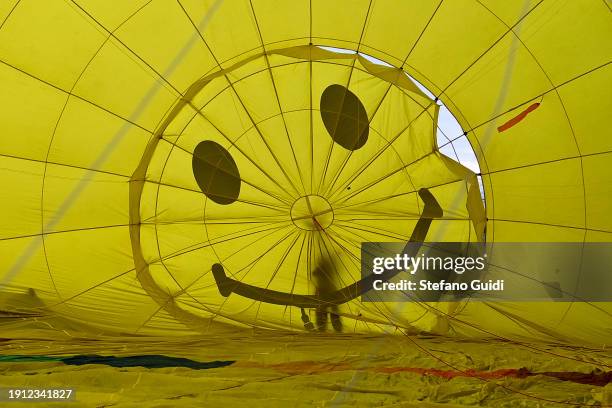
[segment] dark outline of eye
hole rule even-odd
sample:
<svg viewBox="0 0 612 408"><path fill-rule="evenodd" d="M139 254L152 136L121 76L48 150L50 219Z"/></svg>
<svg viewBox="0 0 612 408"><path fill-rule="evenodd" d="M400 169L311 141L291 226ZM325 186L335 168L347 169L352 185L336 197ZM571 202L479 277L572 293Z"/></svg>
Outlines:
<svg viewBox="0 0 612 408"><path fill-rule="evenodd" d="M347 88L338 84L329 85L323 92L320 101L320 112L322 120L329 134L333 141L348 150L352 151L357 150L364 146L368 139L369 131L369 121L365 107L357 96Z"/></svg>
<svg viewBox="0 0 612 408"><path fill-rule="evenodd" d="M228 205L236 201L239 197L241 185L241 178L237 165L230 153L218 143L208 140L204 140L197 145L193 152L192 165L192 170L197 183L201 190L206 196L217 204Z"/></svg>

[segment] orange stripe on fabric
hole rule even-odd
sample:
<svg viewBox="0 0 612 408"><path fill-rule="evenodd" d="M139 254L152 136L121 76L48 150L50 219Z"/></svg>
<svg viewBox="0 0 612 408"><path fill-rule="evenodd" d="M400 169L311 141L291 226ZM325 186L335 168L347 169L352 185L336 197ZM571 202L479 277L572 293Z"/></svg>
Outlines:
<svg viewBox="0 0 612 408"><path fill-rule="evenodd" d="M540 103L534 103L531 105L522 112L502 125L497 128L498 132L502 132L512 127L521 121L531 112L536 109L540 106Z"/></svg>

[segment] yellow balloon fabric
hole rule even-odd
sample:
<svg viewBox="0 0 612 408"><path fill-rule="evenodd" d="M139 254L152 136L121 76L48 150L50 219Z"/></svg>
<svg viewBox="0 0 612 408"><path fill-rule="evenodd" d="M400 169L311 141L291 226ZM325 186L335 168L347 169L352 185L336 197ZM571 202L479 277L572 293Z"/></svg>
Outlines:
<svg viewBox="0 0 612 408"><path fill-rule="evenodd" d="M91 331L170 335L192 332L225 333L242 326L305 332L303 317L317 312L237 295L222 296L212 266L221 263L228 278L259 288L296 295L314 295L351 285L360 279L360 242L406 242L424 215L423 189L431 193L444 212L432 220L425 240L457 242L610 242L612 238L612 139L606 123L612 108L612 22L608 3L594 0L569 2L551 1L269 1L135 0L116 2L89 0L10 0L0 3L0 178L4 193L0 194L0 311L57 316L56 329L66 329L69 321ZM363 302L358 296L336 308L345 333L431 333L455 336L531 339L577 344L605 345L612 336L612 304L601 302L405 302ZM458 120L477 157L484 194L483 202L476 173L440 153L435 137L441 101Z"/></svg>

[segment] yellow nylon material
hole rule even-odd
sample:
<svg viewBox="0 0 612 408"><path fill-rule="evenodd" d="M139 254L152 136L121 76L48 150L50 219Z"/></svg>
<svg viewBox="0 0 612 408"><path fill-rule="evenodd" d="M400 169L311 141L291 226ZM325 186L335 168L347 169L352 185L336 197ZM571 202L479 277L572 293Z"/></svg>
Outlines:
<svg viewBox="0 0 612 408"><path fill-rule="evenodd" d="M331 262L338 287L358 281L361 241L407 241L424 207L416 191L427 187L443 208L445 217L433 221L427 241L551 242L609 242L612 238L612 144L606 120L612 109L611 89L612 23L606 1L485 2L323 1L144 1L24 0L0 3L0 211L0 310L51 316L57 329L69 329L68 321L92 331L170 335L189 331L219 333L241 326L304 331L299 309L220 294L211 272L212 263L222 262L228 276L252 285L294 294L315 294L312 272L320 262ZM363 303L358 298L339 306L345 332L430 332L438 334L603 344L611 337L610 303ZM333 141L320 113L322 93L333 83L344 86L357 97L368 115L369 133L366 145L352 151ZM216 142L231 155L241 176L240 194L232 204L219 205L202 193L192 170L193 150L204 140ZM436 150L437 103L419 89L405 73L422 83L450 109L466 132L481 167L486 206L481 202L475 174ZM331 203L334 221L324 231L300 229L292 219L292 205L306 195L319 195ZM541 105L513 127L501 133L496 130L535 102ZM363 56L319 49L319 45L358 51L390 64L385 66Z"/></svg>

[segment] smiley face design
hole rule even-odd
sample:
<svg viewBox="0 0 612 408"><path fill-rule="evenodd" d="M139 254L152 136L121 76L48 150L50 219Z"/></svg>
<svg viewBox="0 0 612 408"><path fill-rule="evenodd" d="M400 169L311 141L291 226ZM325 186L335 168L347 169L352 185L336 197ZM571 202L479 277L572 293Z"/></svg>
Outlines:
<svg viewBox="0 0 612 408"><path fill-rule="evenodd" d="M466 181L474 174L436 151L435 132L438 106L415 86L402 70L373 63L357 54L340 54L311 46L289 48L252 56L197 80L177 102L160 127L158 141L151 147L140 198L139 235L150 234L157 245L139 248L146 270L140 282L161 297L168 293L175 308L208 321L214 320L254 326L323 329L330 321L333 328L341 331L348 319L355 319L355 328L368 326L363 320L382 316L379 308L360 302L359 297L372 283L360 278L360 242L447 240L465 241L476 235L466 205ZM141 221L155 219L153 228Z"/></svg>

